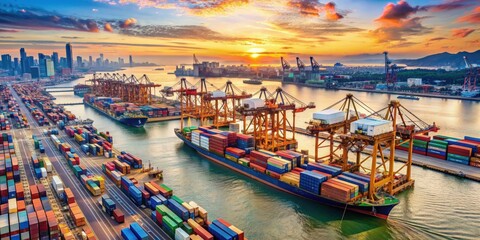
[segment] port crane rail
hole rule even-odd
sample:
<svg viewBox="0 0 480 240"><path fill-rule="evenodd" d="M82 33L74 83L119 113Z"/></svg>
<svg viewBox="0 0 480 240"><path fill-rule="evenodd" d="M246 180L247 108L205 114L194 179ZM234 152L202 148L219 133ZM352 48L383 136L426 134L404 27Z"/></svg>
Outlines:
<svg viewBox="0 0 480 240"><path fill-rule="evenodd" d="M259 91L253 94L254 97L264 100L265 106L259 108L249 109L242 106L238 107L238 111L243 117L243 133L253 135L255 139L255 144L257 148L274 151L281 149L295 149L297 146L297 142L295 138L295 123L296 113L302 112L311 108L315 108L314 103L305 104L280 88L277 88L274 92L270 92L263 86ZM288 129L292 129L292 137L289 139L287 135ZM292 122L290 122L287 114L290 110L292 114Z"/></svg>

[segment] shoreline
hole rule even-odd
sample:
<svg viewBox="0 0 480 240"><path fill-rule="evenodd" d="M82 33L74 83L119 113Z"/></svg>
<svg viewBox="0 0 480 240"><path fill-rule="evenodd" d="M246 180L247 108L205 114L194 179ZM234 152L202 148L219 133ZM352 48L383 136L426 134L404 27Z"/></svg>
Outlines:
<svg viewBox="0 0 480 240"><path fill-rule="evenodd" d="M459 96L443 95L427 93L402 92L395 91L373 90L365 89L349 88L343 87L339 87L334 89L328 89L331 90L354 91L357 92L378 93L383 94L404 95L409 95L413 96L426 97L436 98L447 99L461 100L474 101L480 101L480 97L471 98ZM321 86L317 86L309 84L302 83L282 82L282 84L296 85L301 86L314 88L318 88L327 89L327 88Z"/></svg>

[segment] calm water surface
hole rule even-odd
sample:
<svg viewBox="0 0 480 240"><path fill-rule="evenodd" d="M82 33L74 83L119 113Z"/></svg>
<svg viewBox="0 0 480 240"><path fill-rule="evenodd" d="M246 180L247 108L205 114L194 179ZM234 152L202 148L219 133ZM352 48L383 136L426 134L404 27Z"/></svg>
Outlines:
<svg viewBox="0 0 480 240"><path fill-rule="evenodd" d="M367 217L354 213L347 212L342 222L343 210L324 206L277 191L200 157L176 138L172 130L179 125L178 121L147 124L144 129L134 129L126 127L101 115L90 108L81 105L66 107L78 116L93 119L98 130L108 130L114 135L114 143L117 148L131 152L165 171L165 181L182 199L195 201L209 211L210 218L222 217L245 231L248 239L480 239L480 183L462 179L418 167L413 166L413 177L416 181L415 188L397 195L401 203L394 208L387 221ZM419 101L401 100L403 105L427 122L435 122L442 127L441 134L461 137L465 135L480 136L480 103L466 101L423 98ZM319 111L344 98L348 91L329 91L289 85L283 85L279 82L264 82L264 86L273 91L277 87L282 86L284 90L305 102L315 102ZM169 87L180 80L173 75L169 75L164 71L156 71L151 68L142 67L124 70L120 73L140 75L147 74L151 80ZM386 106L390 100L396 99L396 95L365 93L353 93L356 97L377 111ZM70 93L55 93L58 102L73 102L82 100ZM300 148L313 151L313 138L298 136ZM309 110L298 115L297 126L305 127L314 110ZM240 79L232 79L235 85L250 92L256 92L260 86L244 85ZM209 78L209 82L219 87L224 85L226 78ZM192 84L199 79L187 78ZM85 79L64 85L73 85ZM166 67L166 71L173 71L171 67Z"/></svg>

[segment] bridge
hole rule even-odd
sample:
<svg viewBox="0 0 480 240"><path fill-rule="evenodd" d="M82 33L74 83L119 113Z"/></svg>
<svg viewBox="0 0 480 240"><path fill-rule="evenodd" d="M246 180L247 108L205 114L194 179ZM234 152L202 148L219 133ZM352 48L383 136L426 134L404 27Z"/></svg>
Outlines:
<svg viewBox="0 0 480 240"><path fill-rule="evenodd" d="M44 90L51 93L60 92L74 92L73 87L45 87Z"/></svg>

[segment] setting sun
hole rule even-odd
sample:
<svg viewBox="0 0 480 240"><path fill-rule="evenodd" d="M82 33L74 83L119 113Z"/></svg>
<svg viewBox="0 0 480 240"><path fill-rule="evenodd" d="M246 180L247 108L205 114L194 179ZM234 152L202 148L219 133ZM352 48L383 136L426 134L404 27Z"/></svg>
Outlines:
<svg viewBox="0 0 480 240"><path fill-rule="evenodd" d="M250 55L251 58L255 58L254 59L259 57L261 53L265 51L265 49L261 48L252 48L248 50L248 53L252 53Z"/></svg>

